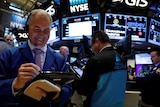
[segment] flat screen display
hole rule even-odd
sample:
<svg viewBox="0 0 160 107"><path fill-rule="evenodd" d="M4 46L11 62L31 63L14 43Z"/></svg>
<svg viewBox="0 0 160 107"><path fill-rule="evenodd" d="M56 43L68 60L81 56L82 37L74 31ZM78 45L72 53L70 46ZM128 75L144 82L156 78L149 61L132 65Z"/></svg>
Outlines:
<svg viewBox="0 0 160 107"><path fill-rule="evenodd" d="M96 30L100 30L100 14L98 13L94 13L96 14L92 14L86 15L77 16L62 18L62 40L67 40L82 39L84 34L86 36L89 38L90 38L91 34Z"/></svg>
<svg viewBox="0 0 160 107"><path fill-rule="evenodd" d="M148 42L153 44L156 45L160 46L160 21L154 20L156 19L151 19L150 22L149 34L148 38Z"/></svg>
<svg viewBox="0 0 160 107"><path fill-rule="evenodd" d="M55 20L57 21L52 22L51 31L50 32L50 36L48 40L47 44L53 44L53 42L55 42L59 40L60 40L60 35L59 24L59 20Z"/></svg>
<svg viewBox="0 0 160 107"><path fill-rule="evenodd" d="M131 40L134 41L146 41L147 24L147 17L141 16L126 15L122 14L115 14L105 13L104 28L104 30L111 40L112 39L119 40L124 38L125 36L129 35L131 36Z"/></svg>
<svg viewBox="0 0 160 107"><path fill-rule="evenodd" d="M136 73L136 77L143 77L147 74L149 73L153 66L151 59L151 57L149 53L137 53L139 54L135 54L135 62L136 66L135 64Z"/></svg>

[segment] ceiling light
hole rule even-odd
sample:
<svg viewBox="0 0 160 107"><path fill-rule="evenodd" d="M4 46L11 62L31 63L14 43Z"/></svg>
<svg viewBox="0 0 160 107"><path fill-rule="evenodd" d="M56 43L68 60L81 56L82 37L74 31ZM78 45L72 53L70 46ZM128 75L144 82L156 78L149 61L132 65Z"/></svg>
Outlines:
<svg viewBox="0 0 160 107"><path fill-rule="evenodd" d="M8 8L18 12L22 12L22 10L12 6L8 6L10 7Z"/></svg>

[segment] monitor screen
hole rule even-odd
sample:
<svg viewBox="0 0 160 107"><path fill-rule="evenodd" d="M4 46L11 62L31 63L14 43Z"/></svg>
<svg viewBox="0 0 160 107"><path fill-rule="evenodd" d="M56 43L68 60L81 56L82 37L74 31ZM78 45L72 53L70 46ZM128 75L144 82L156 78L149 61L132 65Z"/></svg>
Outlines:
<svg viewBox="0 0 160 107"><path fill-rule="evenodd" d="M127 66L132 66L130 67L135 68L135 59L127 59Z"/></svg>
<svg viewBox="0 0 160 107"><path fill-rule="evenodd" d="M83 35L88 37L89 39L91 35L95 30L99 30L100 28L100 15L99 13L95 13L95 14L84 15L78 16L68 17L62 18L62 40L70 40L79 39L83 39Z"/></svg>
<svg viewBox="0 0 160 107"><path fill-rule="evenodd" d="M152 65L151 57L149 53L137 53L139 54L135 54L135 65L136 73L136 77L143 77L147 74L149 73L152 68L153 64Z"/></svg>
<svg viewBox="0 0 160 107"><path fill-rule="evenodd" d="M160 21L154 20L156 19L151 19L150 22L149 34L148 38L148 42L153 44L156 45L160 46Z"/></svg>
<svg viewBox="0 0 160 107"><path fill-rule="evenodd" d="M69 60L70 64L71 64L77 60L77 58L72 56L71 56Z"/></svg>
<svg viewBox="0 0 160 107"><path fill-rule="evenodd" d="M141 16L126 15L122 14L115 14L105 13L104 30L108 35L110 38L111 39L119 40L123 38L128 35L129 35L133 38L130 39L133 41L146 41L147 24L147 17Z"/></svg>
<svg viewBox="0 0 160 107"><path fill-rule="evenodd" d="M59 20L55 20L57 21L53 21L52 24L50 34L50 36L48 40L47 44L54 44L52 43L57 41L60 40L60 36L59 27Z"/></svg>

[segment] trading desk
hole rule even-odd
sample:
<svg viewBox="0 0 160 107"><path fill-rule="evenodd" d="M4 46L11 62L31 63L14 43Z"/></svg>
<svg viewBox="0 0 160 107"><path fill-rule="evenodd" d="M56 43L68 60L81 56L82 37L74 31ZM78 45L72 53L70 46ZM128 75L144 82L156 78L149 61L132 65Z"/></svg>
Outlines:
<svg viewBox="0 0 160 107"><path fill-rule="evenodd" d="M124 107L138 107L138 103L141 98L140 95L141 93L137 85L136 86L136 81L127 81L127 84L125 94L126 92Z"/></svg>
<svg viewBox="0 0 160 107"><path fill-rule="evenodd" d="M126 90L129 91L140 91L140 90L137 84L136 85L136 81L127 81L126 86Z"/></svg>

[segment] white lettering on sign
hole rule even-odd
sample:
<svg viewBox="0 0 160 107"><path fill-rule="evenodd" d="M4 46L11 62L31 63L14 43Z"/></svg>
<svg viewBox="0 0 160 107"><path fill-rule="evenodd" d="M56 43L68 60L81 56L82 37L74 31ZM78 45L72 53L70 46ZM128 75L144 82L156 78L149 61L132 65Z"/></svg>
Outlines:
<svg viewBox="0 0 160 107"><path fill-rule="evenodd" d="M78 12L86 11L89 10L88 5L88 3L86 3L84 4L77 5L71 6L70 5L70 9L71 13Z"/></svg>
<svg viewBox="0 0 160 107"><path fill-rule="evenodd" d="M19 38L28 38L28 34L26 33L18 33Z"/></svg>
<svg viewBox="0 0 160 107"><path fill-rule="evenodd" d="M126 5L130 6L143 7L147 7L148 5L148 1L146 0L112 0L112 2L118 2L123 3L123 1Z"/></svg>
<svg viewBox="0 0 160 107"><path fill-rule="evenodd" d="M16 28L23 29L24 25L19 23L13 22L11 20L10 25L10 27Z"/></svg>
<svg viewBox="0 0 160 107"><path fill-rule="evenodd" d="M48 13L48 14L52 15L51 16L55 14L55 10L53 5L51 5L51 6L46 9L46 10Z"/></svg>

